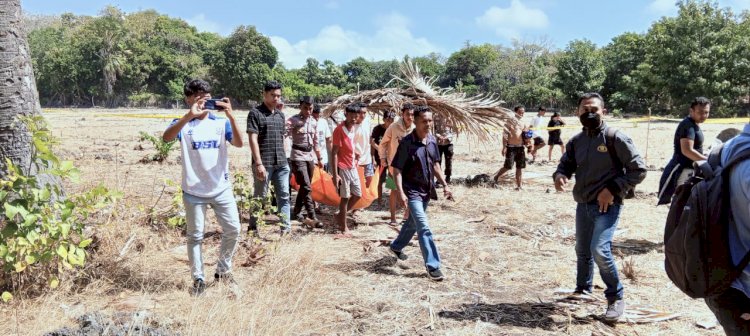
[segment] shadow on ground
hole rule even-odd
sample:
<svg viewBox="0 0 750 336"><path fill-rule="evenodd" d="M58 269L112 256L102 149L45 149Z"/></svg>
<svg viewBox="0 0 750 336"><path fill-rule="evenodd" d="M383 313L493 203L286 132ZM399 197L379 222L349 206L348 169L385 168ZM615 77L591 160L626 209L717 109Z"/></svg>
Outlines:
<svg viewBox="0 0 750 336"><path fill-rule="evenodd" d="M488 304L484 303L470 304L463 304L456 310L443 310L438 313L439 317L461 321L473 321L480 320L484 322L491 323L501 326L508 326L528 328L539 328L550 331L557 331L566 327L569 323L578 324L587 324L592 322L588 319L578 319L571 317L568 321L568 314L559 307L552 303L539 303L526 302L522 303L508 303Z"/></svg>

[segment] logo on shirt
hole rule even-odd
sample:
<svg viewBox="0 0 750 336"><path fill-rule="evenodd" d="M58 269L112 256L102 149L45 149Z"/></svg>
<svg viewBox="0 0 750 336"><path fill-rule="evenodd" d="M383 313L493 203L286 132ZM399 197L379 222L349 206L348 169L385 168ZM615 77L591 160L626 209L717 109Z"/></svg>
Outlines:
<svg viewBox="0 0 750 336"><path fill-rule="evenodd" d="M186 132L188 136L192 136L193 134L193 129L190 129Z"/></svg>
<svg viewBox="0 0 750 336"><path fill-rule="evenodd" d="M608 152L608 150L606 146L606 145L601 144L603 145L599 145L597 148L598 151L604 153Z"/></svg>
<svg viewBox="0 0 750 336"><path fill-rule="evenodd" d="M212 149L216 149L220 148L220 144L219 141L215 140L211 140L209 141L196 141L192 142L192 149L195 150Z"/></svg>

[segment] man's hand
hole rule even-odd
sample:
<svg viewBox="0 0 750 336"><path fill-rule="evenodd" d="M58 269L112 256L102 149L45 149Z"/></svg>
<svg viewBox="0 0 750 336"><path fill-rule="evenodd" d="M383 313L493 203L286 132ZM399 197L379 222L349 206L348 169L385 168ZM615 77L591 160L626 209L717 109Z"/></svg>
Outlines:
<svg viewBox="0 0 750 336"><path fill-rule="evenodd" d="M507 147L503 147L502 149L502 153L501 153L503 157L505 157L507 153Z"/></svg>
<svg viewBox="0 0 750 336"><path fill-rule="evenodd" d="M401 192L400 195L400 201L402 206L407 207L408 205L408 199L405 193L403 192Z"/></svg>
<svg viewBox="0 0 750 336"><path fill-rule="evenodd" d="M381 167L387 167L386 159L381 159L380 162Z"/></svg>
<svg viewBox="0 0 750 336"><path fill-rule="evenodd" d="M603 188L599 193L597 197L597 200L599 205L599 209L600 213L605 213L608 211L608 207L614 204L614 197L610 191L609 192L608 188Z"/></svg>
<svg viewBox="0 0 750 336"><path fill-rule="evenodd" d="M198 117L204 113L205 111L202 109L206 100L205 98L201 98L196 101L192 104L188 113L188 115L192 118Z"/></svg>
<svg viewBox="0 0 750 336"><path fill-rule="evenodd" d="M226 97L225 97L220 101L216 102L216 106L221 107L219 111L223 112L227 115L228 119L229 117L233 117L232 113L233 111L230 99Z"/></svg>
<svg viewBox="0 0 750 336"><path fill-rule="evenodd" d="M264 166L262 165L256 165L255 168L255 176L260 180L265 180L267 176L267 172Z"/></svg>
<svg viewBox="0 0 750 336"><path fill-rule="evenodd" d="M337 173L333 173L335 174L332 174L332 179L334 186L338 193L339 187L339 178Z"/></svg>
<svg viewBox="0 0 750 336"><path fill-rule="evenodd" d="M323 164L320 158L318 158L317 163L316 165L320 168L322 169L324 165ZM313 176L309 177L312 178L312 177Z"/></svg>
<svg viewBox="0 0 750 336"><path fill-rule="evenodd" d="M447 186L444 186L443 190L443 194L446 199L451 201L455 200L454 199L451 192L448 190Z"/></svg>
<svg viewBox="0 0 750 336"><path fill-rule="evenodd" d="M568 179L565 175L561 174L557 174L554 179L555 187L556 191L560 192L564 192L565 191L565 187L568 183Z"/></svg>

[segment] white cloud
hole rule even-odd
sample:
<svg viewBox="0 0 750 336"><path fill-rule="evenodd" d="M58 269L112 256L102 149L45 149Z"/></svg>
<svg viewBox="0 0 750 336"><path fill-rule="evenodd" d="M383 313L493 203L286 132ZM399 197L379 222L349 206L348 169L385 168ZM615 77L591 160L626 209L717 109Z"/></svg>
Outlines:
<svg viewBox="0 0 750 336"><path fill-rule="evenodd" d="M495 6L491 7L481 16L474 19L479 26L495 30L497 35L507 38L516 38L520 36L521 31L530 29L535 30L546 28L549 24L549 20L544 10L528 7L519 0L512 0L510 6L506 8L502 8Z"/></svg>
<svg viewBox="0 0 750 336"><path fill-rule="evenodd" d="M677 12L676 0L654 0L648 5L647 9L649 12L661 15L673 14Z"/></svg>
<svg viewBox="0 0 750 336"><path fill-rule="evenodd" d="M198 31L207 32L222 33L221 28L219 24L206 18L205 14L201 13L189 19L185 19L187 23L195 27Z"/></svg>
<svg viewBox="0 0 750 336"><path fill-rule="evenodd" d="M280 61L289 68L296 68L302 66L307 58L313 57L321 61L329 59L339 64L347 62L354 58L361 56L367 59L386 60L402 57L406 54L417 56L441 51L425 38L413 36L409 28L410 23L409 19L399 13L392 13L388 15L377 17L375 23L377 27L376 31L371 35L351 30L347 30L338 25L332 25L322 28L316 36L293 43L279 36L270 36L271 41L278 51Z"/></svg>

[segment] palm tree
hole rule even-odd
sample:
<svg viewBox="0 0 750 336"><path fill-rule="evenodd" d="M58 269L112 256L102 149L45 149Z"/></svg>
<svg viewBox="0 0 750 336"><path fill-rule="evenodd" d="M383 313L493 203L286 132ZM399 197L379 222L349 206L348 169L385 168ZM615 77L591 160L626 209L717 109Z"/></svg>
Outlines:
<svg viewBox="0 0 750 336"><path fill-rule="evenodd" d="M31 167L31 136L24 124L19 121L18 116L40 115L41 111L29 49L25 34L22 28L22 13L20 0L2 0L0 4L0 50L4 51L0 53L0 179L7 175L6 159L10 159L14 164L22 168L27 173Z"/></svg>

